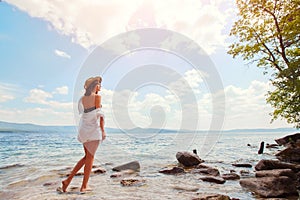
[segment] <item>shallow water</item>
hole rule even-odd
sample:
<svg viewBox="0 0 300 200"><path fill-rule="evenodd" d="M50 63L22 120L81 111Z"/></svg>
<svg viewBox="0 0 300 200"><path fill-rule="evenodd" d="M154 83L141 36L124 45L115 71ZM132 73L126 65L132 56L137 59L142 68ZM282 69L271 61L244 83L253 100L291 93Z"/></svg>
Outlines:
<svg viewBox="0 0 300 200"><path fill-rule="evenodd" d="M79 194L79 188L81 184L82 176L75 177L70 185L68 194L59 194L56 190L62 179L61 175L69 172L70 170L83 155L82 145L76 139L76 130L60 133L48 133L46 129L43 133L0 133L0 199L110 199L191 199L199 193L213 193L226 194L233 198L248 199L259 199L240 186L238 181L227 181L222 185L204 182L199 179L200 175L186 174L176 176L161 174L157 172L167 166L173 166L177 164L175 155L179 151L191 151L197 148L198 155L205 160L205 164L218 168L221 174L234 170L239 174L241 170L249 170L248 176L254 176L253 168L241 168L233 167L231 163L249 163L253 166L261 159L273 159L277 149L266 149L264 154L258 156L257 152L261 141L268 143L275 143L273 140L291 133L267 132L257 132L239 133L235 132L211 133L156 133L148 134L138 133L132 134L108 133L107 139L100 145L96 155L94 164L106 169L106 173L91 176L89 184L93 191L85 194ZM138 174L129 176L145 180L145 184L137 187L122 187L120 181L124 178L110 178L113 167L137 159L141 165L141 170Z"/></svg>

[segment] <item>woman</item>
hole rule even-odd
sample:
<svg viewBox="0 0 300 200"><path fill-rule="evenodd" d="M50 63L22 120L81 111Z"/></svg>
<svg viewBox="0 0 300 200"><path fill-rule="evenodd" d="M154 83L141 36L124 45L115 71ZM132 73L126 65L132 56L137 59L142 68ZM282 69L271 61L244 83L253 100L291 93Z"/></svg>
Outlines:
<svg viewBox="0 0 300 200"><path fill-rule="evenodd" d="M83 144L85 155L81 160L80 159L66 180L62 181L62 191L65 192L72 179L76 174L82 167L84 164L84 175L81 187L79 192L84 192L88 190L87 184L89 179L92 168L95 153L101 140L103 141L106 137L106 134L104 130L104 114L100 111L101 105L101 96L97 94L100 91L102 79L101 77L92 77L87 79L84 86L85 90L85 94L79 101L78 107L79 109L79 113L82 114L81 117L79 127L78 140ZM100 134L102 135L100 138Z"/></svg>

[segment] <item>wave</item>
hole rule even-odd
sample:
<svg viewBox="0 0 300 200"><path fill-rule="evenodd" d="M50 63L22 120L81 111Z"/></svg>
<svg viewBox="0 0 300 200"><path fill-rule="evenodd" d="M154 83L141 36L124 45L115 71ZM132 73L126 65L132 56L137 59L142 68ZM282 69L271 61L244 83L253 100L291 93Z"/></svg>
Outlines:
<svg viewBox="0 0 300 200"><path fill-rule="evenodd" d="M0 170L14 168L22 167L26 165L18 164L11 164L13 165L9 165L1 167L0 166Z"/></svg>

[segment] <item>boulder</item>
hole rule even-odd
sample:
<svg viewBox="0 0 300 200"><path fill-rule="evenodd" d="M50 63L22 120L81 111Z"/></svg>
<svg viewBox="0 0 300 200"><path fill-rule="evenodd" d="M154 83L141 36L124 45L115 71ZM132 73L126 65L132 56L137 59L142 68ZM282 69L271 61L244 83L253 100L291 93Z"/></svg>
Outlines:
<svg viewBox="0 0 300 200"><path fill-rule="evenodd" d="M198 196L192 199L193 200L231 200L229 196L220 194L210 194L200 193L196 195Z"/></svg>
<svg viewBox="0 0 300 200"><path fill-rule="evenodd" d="M294 172L290 169L274 169L272 170L267 170L257 171L255 175L257 177L275 177L286 176L292 179L292 180L296 180L296 173Z"/></svg>
<svg viewBox="0 0 300 200"><path fill-rule="evenodd" d="M278 197L295 194L297 193L295 185L293 180L290 178L286 176L281 176L279 177L269 177L253 178L249 178L240 180L240 185L259 195L263 197L269 198L270 197Z"/></svg>
<svg viewBox="0 0 300 200"><path fill-rule="evenodd" d="M184 173L184 169L179 167L173 167L172 169L168 169L160 170L159 173L167 174L172 175L181 174L179 173Z"/></svg>
<svg viewBox="0 0 300 200"><path fill-rule="evenodd" d="M292 142L296 143L298 139L299 141L300 137L300 133L296 133L296 134L286 136L282 138L277 139L275 140L278 145L285 145L291 142Z"/></svg>
<svg viewBox="0 0 300 200"><path fill-rule="evenodd" d="M281 151L275 155L280 161L291 162L293 162L300 163L300 147L289 147Z"/></svg>
<svg viewBox="0 0 300 200"><path fill-rule="evenodd" d="M203 162L204 162L204 161L200 159L200 157L196 154L188 152L177 152L176 157L177 161L186 167L196 166L197 165Z"/></svg>
<svg viewBox="0 0 300 200"><path fill-rule="evenodd" d="M224 179L220 177L209 176L205 176L200 178L202 181L215 183L219 184L223 184L227 181L225 180Z"/></svg>
<svg viewBox="0 0 300 200"><path fill-rule="evenodd" d="M260 160L255 167L255 170L259 171L264 170L281 169L291 169L296 172L300 170L300 166L299 166L295 164L283 162L276 160L266 160L262 159L264 160Z"/></svg>
<svg viewBox="0 0 300 200"><path fill-rule="evenodd" d="M229 173L227 174L223 174L221 177L225 180L236 180L240 179L240 176L238 174L234 173Z"/></svg>
<svg viewBox="0 0 300 200"><path fill-rule="evenodd" d="M131 169L129 170L139 171L140 169L140 165L138 161L134 161L121 165L118 166L113 168L112 170L115 171L121 171Z"/></svg>

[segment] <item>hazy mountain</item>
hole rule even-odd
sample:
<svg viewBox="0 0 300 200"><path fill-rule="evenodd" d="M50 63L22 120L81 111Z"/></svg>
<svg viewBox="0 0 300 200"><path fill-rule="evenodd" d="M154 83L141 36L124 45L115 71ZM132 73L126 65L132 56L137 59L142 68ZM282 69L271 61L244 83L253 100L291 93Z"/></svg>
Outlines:
<svg viewBox="0 0 300 200"><path fill-rule="evenodd" d="M27 123L12 123L0 121L0 132L48 132L46 133L53 132L77 132L77 127L75 126L46 126L38 125ZM176 133L177 131L178 130L164 129L146 128L135 127L137 128L123 130L114 128L106 128L106 132L109 133L124 133L122 132L131 133ZM277 128L275 129L240 129L226 130L223 132L237 132L241 133L244 132L293 132L297 131L297 129L291 128ZM200 130L196 132L202 133L201 132L205 133L208 131ZM180 132L192 132L188 130L187 130L183 130Z"/></svg>

